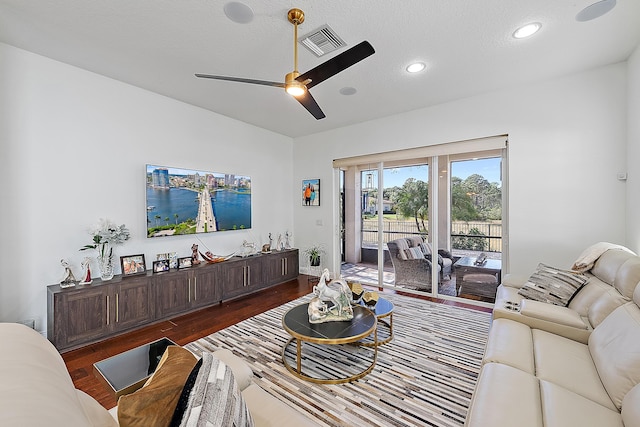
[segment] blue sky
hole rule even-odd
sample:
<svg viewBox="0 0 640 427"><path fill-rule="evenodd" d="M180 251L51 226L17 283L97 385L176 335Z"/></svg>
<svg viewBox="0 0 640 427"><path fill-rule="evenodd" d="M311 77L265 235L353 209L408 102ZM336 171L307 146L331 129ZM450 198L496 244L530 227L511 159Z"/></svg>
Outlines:
<svg viewBox="0 0 640 427"><path fill-rule="evenodd" d="M464 179L473 174L477 174L481 175L490 182L501 183L500 176L500 158L489 158L485 159L452 162L452 176ZM402 186L406 180L411 177L425 181L428 181L428 168L425 164L421 166L415 166L396 168L386 170L384 186L387 188L397 186ZM374 173L373 184L377 186L377 173ZM363 182L364 187L367 182Z"/></svg>

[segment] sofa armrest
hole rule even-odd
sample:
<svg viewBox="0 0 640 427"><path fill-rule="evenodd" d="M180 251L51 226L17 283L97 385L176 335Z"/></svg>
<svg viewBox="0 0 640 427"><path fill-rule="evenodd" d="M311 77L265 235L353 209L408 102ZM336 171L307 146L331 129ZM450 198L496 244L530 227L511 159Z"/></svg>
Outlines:
<svg viewBox="0 0 640 427"><path fill-rule="evenodd" d="M529 276L527 276L516 274L507 274L502 277L502 285L515 288L522 288L527 281Z"/></svg>
<svg viewBox="0 0 640 427"><path fill-rule="evenodd" d="M569 308L532 300L522 299L520 311L522 315L559 324L580 329L587 329L588 327L577 312Z"/></svg>

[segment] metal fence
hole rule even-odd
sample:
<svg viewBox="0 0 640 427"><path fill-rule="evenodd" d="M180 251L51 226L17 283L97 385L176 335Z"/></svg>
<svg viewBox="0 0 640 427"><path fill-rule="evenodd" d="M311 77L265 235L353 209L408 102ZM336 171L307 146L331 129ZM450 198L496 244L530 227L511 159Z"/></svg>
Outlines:
<svg viewBox="0 0 640 427"><path fill-rule="evenodd" d="M491 252L502 252L502 224L498 222L471 221L471 222L456 221L452 223L451 235L454 246L452 249L465 249L455 247L455 242L461 239L479 239L484 242L484 250ZM426 234L420 232L414 220L393 220L383 219L383 239L384 243L400 238L414 236L420 234ZM378 220L374 218L372 219L363 219L362 232L362 241L363 245L372 246L376 246L378 241ZM428 228L428 223L424 223Z"/></svg>

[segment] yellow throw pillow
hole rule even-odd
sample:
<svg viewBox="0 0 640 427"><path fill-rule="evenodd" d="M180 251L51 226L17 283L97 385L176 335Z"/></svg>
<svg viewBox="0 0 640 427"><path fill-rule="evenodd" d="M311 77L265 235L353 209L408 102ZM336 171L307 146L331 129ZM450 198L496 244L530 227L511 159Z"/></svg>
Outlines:
<svg viewBox="0 0 640 427"><path fill-rule="evenodd" d="M136 427L151 426L164 427L169 426L185 382L190 373L197 362L197 358L189 351L179 346L169 346L163 355L154 374L150 377L142 388L131 394L121 396L118 401L118 420L121 427Z"/></svg>

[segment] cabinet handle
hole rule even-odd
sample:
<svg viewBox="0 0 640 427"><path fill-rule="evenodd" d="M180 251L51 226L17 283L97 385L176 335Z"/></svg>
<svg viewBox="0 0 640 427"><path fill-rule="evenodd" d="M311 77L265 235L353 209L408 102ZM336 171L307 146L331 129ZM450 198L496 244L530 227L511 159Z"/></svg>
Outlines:
<svg viewBox="0 0 640 427"><path fill-rule="evenodd" d="M247 286L249 286L251 282L250 271L250 266L247 266Z"/></svg>
<svg viewBox="0 0 640 427"><path fill-rule="evenodd" d="M109 295L107 295L106 298L106 324L108 325L110 324L109 307L110 306L109 301Z"/></svg>
<svg viewBox="0 0 640 427"><path fill-rule="evenodd" d="M197 301L197 277L194 277L194 301Z"/></svg>
<svg viewBox="0 0 640 427"><path fill-rule="evenodd" d="M120 322L119 321L119 293L116 293L116 305L115 303L116 309L116 323Z"/></svg>

